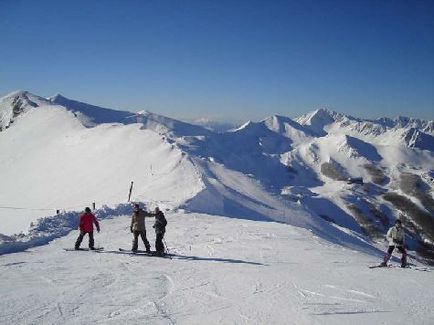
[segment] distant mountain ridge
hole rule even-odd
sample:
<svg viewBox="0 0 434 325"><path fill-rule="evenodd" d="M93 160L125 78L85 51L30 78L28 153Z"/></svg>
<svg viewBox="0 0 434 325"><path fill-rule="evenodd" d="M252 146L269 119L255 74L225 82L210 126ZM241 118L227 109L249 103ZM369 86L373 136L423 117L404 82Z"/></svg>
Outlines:
<svg viewBox="0 0 434 325"><path fill-rule="evenodd" d="M90 127L105 123L116 123L129 124L138 122L142 123L148 128L153 129L160 133L172 132L180 136L192 136L209 134L210 130L198 125L194 125L174 119L149 112L140 112L136 113L132 112L101 107L66 98L60 94L50 97L46 99L32 94L26 91L17 91L0 98L0 128L5 129L11 126L17 117L33 108L48 105L58 105L63 107L72 112L86 127Z"/></svg>
<svg viewBox="0 0 434 325"><path fill-rule="evenodd" d="M373 120L357 118L330 110L321 108L293 119L287 117L275 115L263 120L269 127L280 133L289 126L293 129L312 136L322 136L340 129L344 129L364 135L378 136L388 131L404 129L410 132L419 131L434 137L434 121L430 121L405 117L389 118L385 117ZM133 123L137 118L136 113L127 111L101 107L66 98L60 94L47 98L40 97L27 91L16 91L0 98L0 127L5 128L9 126L18 115L30 109L44 105L60 105L75 113L79 117L83 117L83 123L89 126L104 123ZM230 124L220 124L207 120L200 119L186 124L199 126L193 134L202 134L204 129L213 130L213 124L218 131L230 129ZM147 112L138 118L147 118L162 124L167 124L168 129L172 129L176 123L186 123L169 118L162 119L160 115Z"/></svg>
<svg viewBox="0 0 434 325"><path fill-rule="evenodd" d="M375 135L377 135L391 129L405 129L414 128L426 133L433 135L434 131L434 121L425 120L413 118L404 117L388 118L384 117L373 120L356 118L349 115L345 115L328 109L320 109L307 113L295 119L299 124L306 126L321 135L328 133L323 129L333 130L333 126L352 129L363 134L367 134L371 132Z"/></svg>
<svg viewBox="0 0 434 325"><path fill-rule="evenodd" d="M106 123L117 123L122 122L130 116L134 114L126 111L104 108L74 100L69 99L59 94L56 95L47 99L53 104L61 105L71 111L79 117L83 118L83 123L88 126L92 126L97 124Z"/></svg>

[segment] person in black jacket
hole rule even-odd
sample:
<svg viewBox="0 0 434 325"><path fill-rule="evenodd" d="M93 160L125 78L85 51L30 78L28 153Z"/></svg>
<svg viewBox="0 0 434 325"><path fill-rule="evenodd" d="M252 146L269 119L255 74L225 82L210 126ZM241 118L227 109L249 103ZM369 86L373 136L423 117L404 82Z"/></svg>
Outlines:
<svg viewBox="0 0 434 325"><path fill-rule="evenodd" d="M167 221L162 211L157 207L155 209L155 213L153 214L155 217L155 222L153 226L154 230L155 228L156 238L155 245L157 254L163 255L165 252L165 248L163 242L163 238L165 233L165 229L167 224Z"/></svg>

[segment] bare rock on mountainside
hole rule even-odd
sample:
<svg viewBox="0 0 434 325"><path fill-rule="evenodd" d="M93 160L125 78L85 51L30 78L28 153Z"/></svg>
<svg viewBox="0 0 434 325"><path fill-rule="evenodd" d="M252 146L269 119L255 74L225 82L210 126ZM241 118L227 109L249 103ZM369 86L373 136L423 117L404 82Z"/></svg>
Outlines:
<svg viewBox="0 0 434 325"><path fill-rule="evenodd" d="M360 226L365 235L369 236L371 238L377 238L381 237L381 233L375 226L371 221L363 212L357 205L351 204L347 206L353 216Z"/></svg>
<svg viewBox="0 0 434 325"><path fill-rule="evenodd" d="M344 168L338 163L332 160L330 162L326 162L321 165L321 170L322 174L334 180L341 181L346 181L349 177Z"/></svg>
<svg viewBox="0 0 434 325"><path fill-rule="evenodd" d="M372 181L373 182L378 185L383 185L388 181L388 177L387 177L382 169L373 164L365 164L364 167L367 170L371 177Z"/></svg>
<svg viewBox="0 0 434 325"><path fill-rule="evenodd" d="M423 182L422 178L418 175L410 173L402 173L400 179L400 187L403 192L418 199L426 209L432 213L434 213L434 200L431 194L431 189L429 185Z"/></svg>
<svg viewBox="0 0 434 325"><path fill-rule="evenodd" d="M415 128L411 128L411 129L405 131L403 135L401 136L403 141L408 147L413 148L417 148L423 150L434 151L434 136L423 132L420 130Z"/></svg>
<svg viewBox="0 0 434 325"><path fill-rule="evenodd" d="M49 105L50 103L47 99L34 95L26 91L17 91L9 94L1 98L0 99L0 131L9 128L19 116L33 108L43 105Z"/></svg>
<svg viewBox="0 0 434 325"><path fill-rule="evenodd" d="M387 201L391 202L398 210L402 212L399 218L404 218L410 225L411 230L412 228L413 235L418 237L423 240L427 240L432 243L434 243L434 217L429 213L425 210L421 208L413 202L408 198L402 195L392 192L390 192L383 195L383 198Z"/></svg>

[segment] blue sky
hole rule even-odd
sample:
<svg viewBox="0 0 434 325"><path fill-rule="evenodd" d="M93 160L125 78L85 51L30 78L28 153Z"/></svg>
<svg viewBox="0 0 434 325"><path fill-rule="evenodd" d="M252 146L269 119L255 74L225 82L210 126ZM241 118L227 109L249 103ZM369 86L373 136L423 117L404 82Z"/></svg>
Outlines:
<svg viewBox="0 0 434 325"><path fill-rule="evenodd" d="M297 1L216 1L133 1L127 0L109 1L46 1L0 0L0 97L20 88L45 97L59 93L67 97L102 106L133 111L143 109L178 118L207 117L224 120L259 120L274 113L294 117L306 112L323 107L359 117L404 116L434 119L434 1L404 1L393 0Z"/></svg>

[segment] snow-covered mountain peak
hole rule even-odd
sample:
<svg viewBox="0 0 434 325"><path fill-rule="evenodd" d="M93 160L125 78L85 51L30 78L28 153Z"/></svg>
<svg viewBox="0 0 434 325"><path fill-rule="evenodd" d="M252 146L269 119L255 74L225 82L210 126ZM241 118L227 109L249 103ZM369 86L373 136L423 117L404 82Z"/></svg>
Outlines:
<svg viewBox="0 0 434 325"><path fill-rule="evenodd" d="M409 147L412 148L416 148L424 150L428 150L434 152L434 137L431 135L423 132L416 128L410 128L404 132L401 136L402 141Z"/></svg>
<svg viewBox="0 0 434 325"><path fill-rule="evenodd" d="M61 94L57 94L47 99L34 95L26 91L16 91L0 99L0 130L9 127L15 117L33 107L45 106L46 105L54 107L62 106L72 113L85 127L92 127L106 123L119 123L124 124L139 123L143 124L144 128L150 129L158 133L164 134L171 133L177 136L194 136L210 134L211 131L200 126L187 123L160 115L144 110L135 113L123 110L119 110L102 107L67 98Z"/></svg>
<svg viewBox="0 0 434 325"><path fill-rule="evenodd" d="M298 123L287 117L282 116L278 115L273 115L262 121L272 130L280 133L282 129L282 128L285 124L296 125L296 124L300 126Z"/></svg>
<svg viewBox="0 0 434 325"><path fill-rule="evenodd" d="M49 99L52 104L60 105L64 107L68 110L74 113L75 116L81 121L84 126L90 127L94 126L98 124L107 123L123 123L127 117L131 116L133 113L125 111L105 108L70 99L60 94L57 94Z"/></svg>
<svg viewBox="0 0 434 325"><path fill-rule="evenodd" d="M146 128L151 129L159 133L164 134L172 134L179 137L188 136L199 136L208 135L212 133L211 131L201 126L197 125L190 124L179 120L174 119L148 111L144 111L137 115L138 121L144 124Z"/></svg>
<svg viewBox="0 0 434 325"><path fill-rule="evenodd" d="M297 130L302 132L311 133L308 129L304 128L304 127L288 117L277 115L273 115L259 122L248 121L232 132L238 132L245 131L249 130L249 132L254 132L255 130L263 132L265 130L284 135L288 132L289 129Z"/></svg>
<svg viewBox="0 0 434 325"><path fill-rule="evenodd" d="M326 123L331 123L342 118L344 115L329 109L325 108L320 108L302 115L300 117L296 119L300 124L307 125L311 125L315 123L320 121Z"/></svg>
<svg viewBox="0 0 434 325"><path fill-rule="evenodd" d="M336 112L325 108L321 108L311 112L307 113L295 119L298 123L308 128L312 131L319 135L323 136L327 133L326 130L326 126L336 122L344 122L350 120L354 120L354 118Z"/></svg>
<svg viewBox="0 0 434 325"><path fill-rule="evenodd" d="M10 93L9 93L3 97L2 98L12 97L21 96L25 96L30 93L29 92L25 90L18 90L14 91Z"/></svg>
<svg viewBox="0 0 434 325"><path fill-rule="evenodd" d="M14 123L15 119L19 116L33 108L45 105L50 105L51 103L46 99L35 95L27 91L23 90L19 90L10 93L4 97L0 98L0 131L7 128Z"/></svg>
<svg viewBox="0 0 434 325"><path fill-rule="evenodd" d="M329 145L333 146L334 148L329 148L330 153L334 149L335 149L339 152L343 153L347 159L351 159L360 158L364 157L367 161L379 162L382 158L378 153L374 146L357 138L348 135L342 134L341 135L331 136L331 141L329 141Z"/></svg>
<svg viewBox="0 0 434 325"><path fill-rule="evenodd" d="M385 117L373 120L363 119L357 118L339 113L326 109L320 109L303 115L295 120L304 127L316 133L316 135L323 136L330 134L347 134L366 142L384 145L403 146L432 151L433 145L429 143L434 135L434 121L429 121L401 116L394 118L389 118Z"/></svg>
<svg viewBox="0 0 434 325"><path fill-rule="evenodd" d="M160 134L172 133L178 136L194 136L208 134L210 131L200 126L190 124L154 113L147 110L142 110L135 113L127 111L105 108L69 99L59 94L51 98L51 102L63 106L74 113L77 117L81 119L83 124L87 126L92 126L103 123L120 123L124 124L137 123L142 123L146 129L150 129Z"/></svg>
<svg viewBox="0 0 434 325"><path fill-rule="evenodd" d="M0 97L0 102L16 101L20 100L24 103L33 107L35 107L49 104L49 100L46 99L42 97L36 95L26 90L18 90L12 92L1 98Z"/></svg>
<svg viewBox="0 0 434 325"><path fill-rule="evenodd" d="M61 94L60 93L56 93L55 95L48 98L48 100L55 103L62 100L66 100L69 98L67 98Z"/></svg>
<svg viewBox="0 0 434 325"><path fill-rule="evenodd" d="M289 138L298 143L306 141L310 138L314 137L317 135L309 129L301 125L295 121L287 117L277 115L274 115L262 121L262 122L268 129L285 137Z"/></svg>
<svg viewBox="0 0 434 325"><path fill-rule="evenodd" d="M251 128L255 123L250 120L249 120L237 128L231 131L233 132L237 132L242 130Z"/></svg>
<svg viewBox="0 0 434 325"><path fill-rule="evenodd" d="M434 133L434 120L426 120L407 117L399 116L395 118L391 118L383 117L369 122L377 124L385 128L394 129L404 129L417 128L427 133Z"/></svg>

